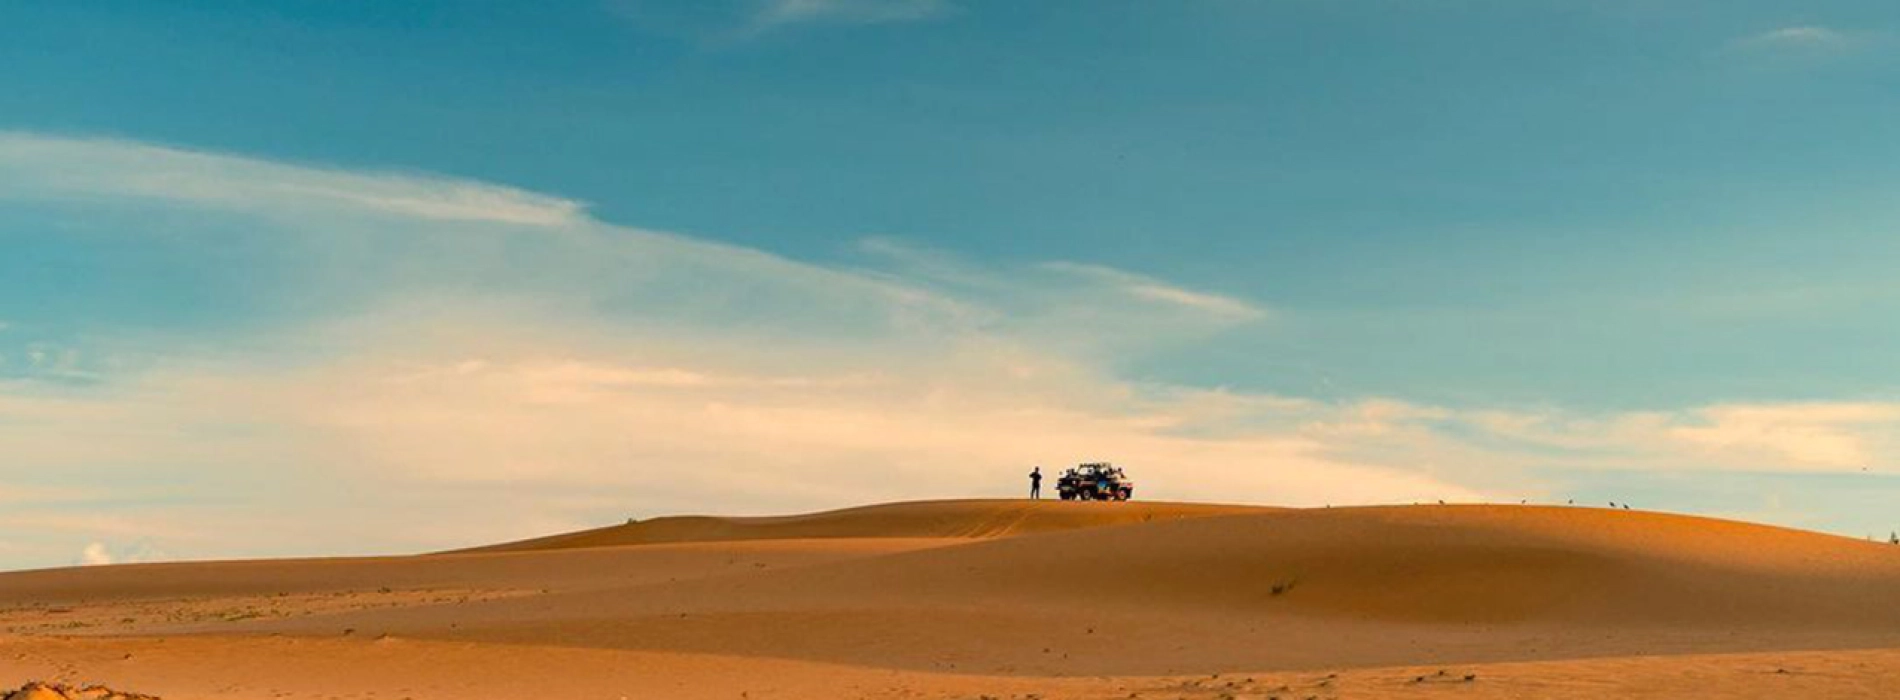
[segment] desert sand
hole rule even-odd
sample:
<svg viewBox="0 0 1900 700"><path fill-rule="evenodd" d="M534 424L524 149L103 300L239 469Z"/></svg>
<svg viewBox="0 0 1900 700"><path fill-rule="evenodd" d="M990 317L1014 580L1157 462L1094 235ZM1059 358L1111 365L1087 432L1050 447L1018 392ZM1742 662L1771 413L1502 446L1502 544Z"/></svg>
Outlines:
<svg viewBox="0 0 1900 700"><path fill-rule="evenodd" d="M168 698L1294 698L1900 697L1900 547L1789 529L1669 514L1577 507L1465 505L1298 509L1183 504L948 501L893 504L777 518L670 517L493 546L419 556L126 565L0 574L0 683L12 688L33 680L109 687Z"/></svg>

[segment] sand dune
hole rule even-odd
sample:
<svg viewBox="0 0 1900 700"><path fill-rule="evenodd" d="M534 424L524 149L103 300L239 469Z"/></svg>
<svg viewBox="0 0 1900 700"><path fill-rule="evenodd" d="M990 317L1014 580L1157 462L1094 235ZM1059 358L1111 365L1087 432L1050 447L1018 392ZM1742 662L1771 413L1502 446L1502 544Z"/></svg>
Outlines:
<svg viewBox="0 0 1900 700"><path fill-rule="evenodd" d="M1090 504L969 501L896 504L781 518L667 518L456 553L408 557L155 565L0 574L0 627L17 634L136 646L159 638L255 649L269 639L396 640L437 649L566 649L549 655L697 659L863 679L887 672L906 693L972 687L946 678L1107 680L1060 684L1078 698L1134 686L1164 688L1189 674L1286 674L1333 669L1540 663L1574 669L1618 667L1584 660L1656 655L1758 654L1831 649L1900 649L1900 548L1807 532L1678 515L1569 507L1475 506L1279 509L1173 504ZM1880 667L1900 671L1900 655L1888 654Z"/></svg>
<svg viewBox="0 0 1900 700"><path fill-rule="evenodd" d="M483 602L459 608L454 631L433 610L409 609L287 621L270 630L314 635L342 626L423 638L740 654L925 670L1052 673L1173 672L1559 658L1641 652L1729 651L1826 646L1876 646L1900 641L1900 610L1890 604L1900 587L1900 550L1839 537L1699 518L1599 509L1499 506L1423 506L1269 511L1037 533L732 576Z"/></svg>

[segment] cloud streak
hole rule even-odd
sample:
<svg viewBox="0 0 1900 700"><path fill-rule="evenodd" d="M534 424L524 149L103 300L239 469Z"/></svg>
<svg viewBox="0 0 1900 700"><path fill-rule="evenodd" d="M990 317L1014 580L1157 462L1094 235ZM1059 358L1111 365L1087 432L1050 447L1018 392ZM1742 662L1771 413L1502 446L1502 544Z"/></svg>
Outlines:
<svg viewBox="0 0 1900 700"><path fill-rule="evenodd" d="M921 21L942 16L954 9L949 0L766 0L758 4L750 19L749 27L752 32L762 32L805 24L883 24Z"/></svg>
<svg viewBox="0 0 1900 700"><path fill-rule="evenodd" d="M1817 56L1839 55L1862 51L1883 42L1884 36L1873 32L1844 30L1818 25L1792 25L1732 39L1724 47L1727 53L1738 55L1777 56Z"/></svg>
<svg viewBox="0 0 1900 700"><path fill-rule="evenodd" d="M300 212L350 210L432 220L546 226L572 225L582 219L585 207L578 202L501 187L399 174L358 172L291 165L114 139L61 137L0 131L0 199L33 200L94 197L133 198L251 211L262 214L294 215Z"/></svg>
<svg viewBox="0 0 1900 700"><path fill-rule="evenodd" d="M1146 276L1102 266L1068 262L1053 262L1042 265L1044 269L1073 276L1106 282L1133 298L1170 305L1185 311L1194 311L1233 321L1248 321L1263 318L1268 314L1263 308L1234 297L1189 289Z"/></svg>
<svg viewBox="0 0 1900 700"><path fill-rule="evenodd" d="M114 559L103 543L95 542L88 544L82 551L78 563L82 566L95 566L108 565L114 563Z"/></svg>
<svg viewBox="0 0 1900 700"><path fill-rule="evenodd" d="M1784 27L1737 39L1734 43L1739 48L1760 48L1806 46L1841 47L1850 44L1849 37L1841 32L1822 26L1805 25Z"/></svg>
<svg viewBox="0 0 1900 700"><path fill-rule="evenodd" d="M1762 463L1792 464L1822 470L1851 471L1868 467L1878 458L1891 458L1899 446L1893 436L1900 435L1900 403L1793 403L1719 405L1696 410L1694 421L1680 421L1669 430L1671 435L1706 450L1752 458Z"/></svg>
<svg viewBox="0 0 1900 700"><path fill-rule="evenodd" d="M657 0L605 0L607 10L640 30L700 40L715 48L747 43L764 37L806 29L858 27L915 23L941 19L955 14L959 7L951 0L708 0L686 3Z"/></svg>

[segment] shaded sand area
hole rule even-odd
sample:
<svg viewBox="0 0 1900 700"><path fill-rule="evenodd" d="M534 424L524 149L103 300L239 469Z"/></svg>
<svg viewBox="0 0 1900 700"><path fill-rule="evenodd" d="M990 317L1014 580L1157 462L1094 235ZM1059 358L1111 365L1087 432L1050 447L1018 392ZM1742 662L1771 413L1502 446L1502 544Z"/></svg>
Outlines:
<svg viewBox="0 0 1900 700"><path fill-rule="evenodd" d="M158 564L0 574L0 686L38 679L111 686L171 698L977 698L1900 697L1900 547L1749 524L1646 512L1539 506L1426 506L1284 509L1182 504L960 501L894 504L779 518L665 518L478 549L411 557Z"/></svg>

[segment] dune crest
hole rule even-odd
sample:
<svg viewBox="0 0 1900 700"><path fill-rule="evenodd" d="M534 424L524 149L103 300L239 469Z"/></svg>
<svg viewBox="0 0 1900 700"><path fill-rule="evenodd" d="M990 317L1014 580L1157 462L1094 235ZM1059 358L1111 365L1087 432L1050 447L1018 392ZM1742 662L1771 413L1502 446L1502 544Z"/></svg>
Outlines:
<svg viewBox="0 0 1900 700"><path fill-rule="evenodd" d="M891 503L796 515L755 517L669 516L582 531L461 550L453 553L531 551L671 543L782 539L923 538L983 539L1136 523L1272 511L1270 507L1159 502L1114 503L1010 500L949 500Z"/></svg>

